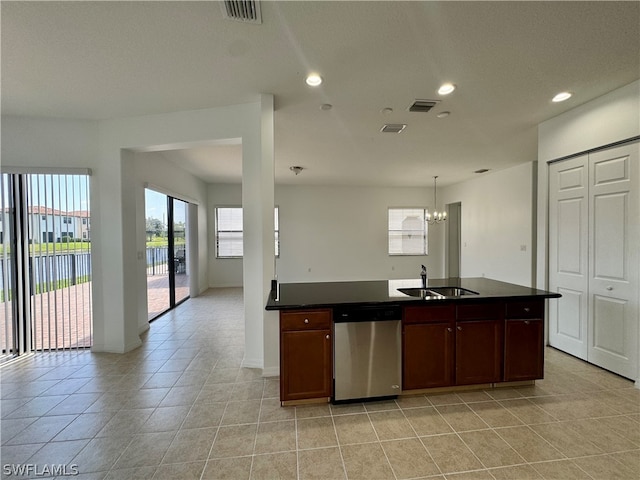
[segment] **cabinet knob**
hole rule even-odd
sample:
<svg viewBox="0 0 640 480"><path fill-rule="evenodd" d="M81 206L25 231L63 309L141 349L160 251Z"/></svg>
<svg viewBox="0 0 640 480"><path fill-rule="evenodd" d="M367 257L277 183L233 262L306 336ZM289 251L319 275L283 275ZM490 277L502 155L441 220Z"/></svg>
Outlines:
<svg viewBox="0 0 640 480"><path fill-rule="evenodd" d="M525 325L529 325L530 323L530 321L528 320L526 320L524 321Z"/></svg>
<svg viewBox="0 0 640 480"><path fill-rule="evenodd" d="M330 335L328 333L325 338L328 339L330 339Z"/></svg>
<svg viewBox="0 0 640 480"><path fill-rule="evenodd" d="M606 289L607 291L611 291L613 290L613 286L607 286Z"/></svg>
<svg viewBox="0 0 640 480"><path fill-rule="evenodd" d="M524 307L524 312L528 312L526 313L530 312L530 308L528 307Z"/></svg>
<svg viewBox="0 0 640 480"><path fill-rule="evenodd" d="M461 326L457 326L457 330L460 331L462 331L462 327Z"/></svg>
<svg viewBox="0 0 640 480"><path fill-rule="evenodd" d="M309 319L305 318L304 321L305 324L308 324L309 323Z"/></svg>
<svg viewBox="0 0 640 480"><path fill-rule="evenodd" d="M452 332L453 331L451 327L448 327L447 330L448 332Z"/></svg>

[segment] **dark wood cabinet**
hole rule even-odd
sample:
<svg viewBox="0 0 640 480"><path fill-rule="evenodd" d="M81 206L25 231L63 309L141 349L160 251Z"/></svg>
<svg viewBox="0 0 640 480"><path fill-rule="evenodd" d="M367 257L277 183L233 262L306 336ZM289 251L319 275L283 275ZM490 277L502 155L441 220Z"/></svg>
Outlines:
<svg viewBox="0 0 640 480"><path fill-rule="evenodd" d="M490 299L467 302L448 301L422 305L412 305L403 307L402 332L402 389L406 391L463 385L477 385L516 381L527 381L543 378L544 354L544 299L518 300ZM332 394L333 368L332 309L284 310L280 312L280 398L282 402L294 402L312 399L330 398Z"/></svg>
<svg viewBox="0 0 640 480"><path fill-rule="evenodd" d="M499 382L502 378L502 342L503 332L501 320L481 320L461 322L456 322L456 356L455 361L456 369L455 373L456 385L467 385Z"/></svg>
<svg viewBox="0 0 640 480"><path fill-rule="evenodd" d="M506 304L505 336L504 381L518 381L542 379L544 370L544 301L531 301L529 302L511 302Z"/></svg>
<svg viewBox="0 0 640 480"><path fill-rule="evenodd" d="M454 381L454 331L455 309L453 305L427 307L410 307L405 309L403 323L403 390L419 389L450 386Z"/></svg>
<svg viewBox="0 0 640 480"><path fill-rule="evenodd" d="M332 370L331 309L318 310L280 311L280 385L281 389L280 396L281 401L301 400L331 396Z"/></svg>
<svg viewBox="0 0 640 480"><path fill-rule="evenodd" d="M456 351L455 368L456 385L466 385L498 382L502 380L503 338L504 303L500 302L488 302L480 303L459 304L456 309Z"/></svg>

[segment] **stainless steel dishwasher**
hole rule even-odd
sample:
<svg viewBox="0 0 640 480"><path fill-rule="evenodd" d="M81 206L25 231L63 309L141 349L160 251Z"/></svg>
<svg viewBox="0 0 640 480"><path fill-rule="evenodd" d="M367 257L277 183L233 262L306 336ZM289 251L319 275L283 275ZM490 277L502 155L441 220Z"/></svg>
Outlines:
<svg viewBox="0 0 640 480"><path fill-rule="evenodd" d="M334 309L334 385L332 402L336 403L363 400L393 398L401 392L401 308L396 306L376 307L344 307Z"/></svg>

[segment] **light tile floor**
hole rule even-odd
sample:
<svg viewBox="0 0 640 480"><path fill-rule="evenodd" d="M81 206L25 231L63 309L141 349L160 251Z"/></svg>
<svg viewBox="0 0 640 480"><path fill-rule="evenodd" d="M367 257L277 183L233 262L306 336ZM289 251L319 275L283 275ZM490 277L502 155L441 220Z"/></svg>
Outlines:
<svg viewBox="0 0 640 480"><path fill-rule="evenodd" d="M394 401L336 406L279 407L278 378L262 378L260 371L242 368L244 327L241 289L215 289L190 300L152 323L141 347L126 354L67 353L41 354L4 367L1 373L1 450L2 478L17 478L10 469L30 465L42 472L62 464L83 479L404 479L427 478L452 479L640 479L640 392L628 381L552 349L546 349L546 377L534 386L450 394L406 396Z"/></svg>

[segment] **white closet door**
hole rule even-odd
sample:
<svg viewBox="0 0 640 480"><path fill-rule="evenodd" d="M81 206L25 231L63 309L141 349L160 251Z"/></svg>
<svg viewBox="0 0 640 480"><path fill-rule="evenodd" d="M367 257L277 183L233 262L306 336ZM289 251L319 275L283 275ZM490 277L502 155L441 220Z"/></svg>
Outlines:
<svg viewBox="0 0 640 480"><path fill-rule="evenodd" d="M591 255L589 261L589 268L588 361L629 378L636 378L638 365L638 272L639 262L638 215L639 211L638 186L638 166L640 146L636 143L589 154L589 214Z"/></svg>
<svg viewBox="0 0 640 480"><path fill-rule="evenodd" d="M549 217L549 272L550 290L561 294L562 298L549 303L549 341L550 345L586 360L588 351L587 322L588 308L588 202L588 159L586 155L550 165L549 196L550 200Z"/></svg>

